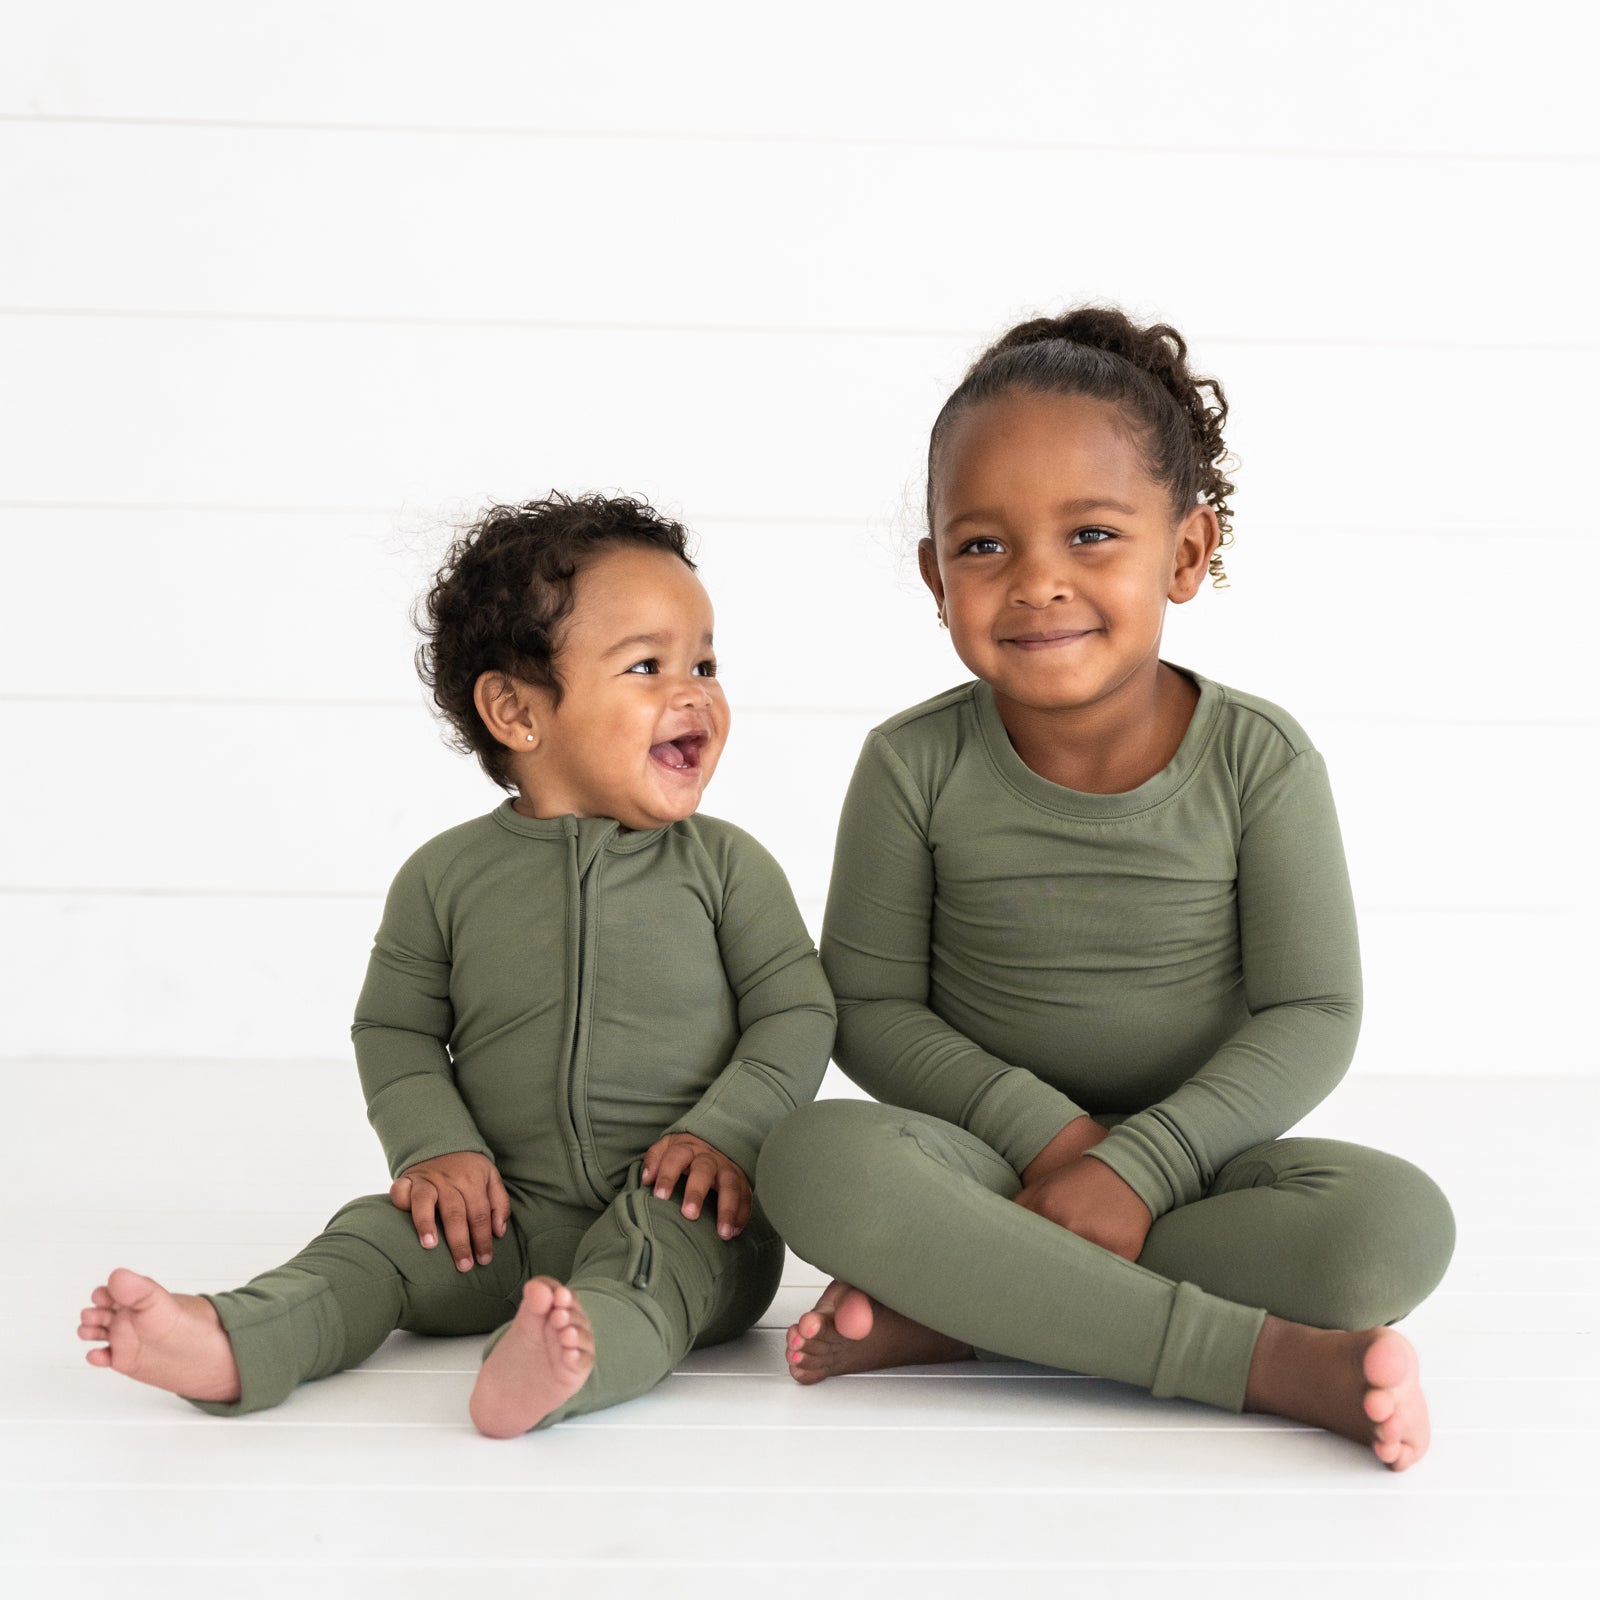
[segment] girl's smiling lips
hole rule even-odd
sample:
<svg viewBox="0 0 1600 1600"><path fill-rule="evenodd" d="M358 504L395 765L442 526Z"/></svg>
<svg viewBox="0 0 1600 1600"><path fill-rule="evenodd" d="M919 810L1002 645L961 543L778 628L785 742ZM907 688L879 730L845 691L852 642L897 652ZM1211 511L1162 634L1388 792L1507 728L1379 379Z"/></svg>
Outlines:
<svg viewBox="0 0 1600 1600"><path fill-rule="evenodd" d="M999 640L1003 644L1031 651L1059 647L1070 644L1099 630L1087 629L1076 630L1068 629L1059 629L1015 635Z"/></svg>

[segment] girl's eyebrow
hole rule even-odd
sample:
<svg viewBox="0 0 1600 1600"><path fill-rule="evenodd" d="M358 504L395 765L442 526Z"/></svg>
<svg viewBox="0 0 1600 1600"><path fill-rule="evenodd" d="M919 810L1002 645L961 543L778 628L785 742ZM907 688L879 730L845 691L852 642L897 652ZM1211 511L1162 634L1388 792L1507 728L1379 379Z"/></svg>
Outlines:
<svg viewBox="0 0 1600 1600"><path fill-rule="evenodd" d="M1137 515L1136 508L1120 501L1101 497L1082 497L1059 503L1054 509L1060 514L1077 515L1096 510L1109 510L1130 516ZM976 509L953 518L942 525L947 531L968 522L992 523L1004 521L1004 514L998 510Z"/></svg>

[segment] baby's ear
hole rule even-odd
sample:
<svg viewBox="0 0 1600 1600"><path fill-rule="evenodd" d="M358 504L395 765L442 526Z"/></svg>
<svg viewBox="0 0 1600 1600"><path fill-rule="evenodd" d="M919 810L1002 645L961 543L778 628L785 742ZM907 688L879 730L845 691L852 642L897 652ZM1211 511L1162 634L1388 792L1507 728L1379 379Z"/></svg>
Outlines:
<svg viewBox="0 0 1600 1600"><path fill-rule="evenodd" d="M1214 509L1207 504L1194 508L1178 525L1174 547L1172 571L1167 596L1174 603L1184 603L1195 597L1207 575L1210 561L1217 551L1221 538L1221 529Z"/></svg>
<svg viewBox="0 0 1600 1600"><path fill-rule="evenodd" d="M477 678L474 688L474 705L484 725L495 739L512 751L527 753L539 747L543 733L540 691L507 673L487 670Z"/></svg>

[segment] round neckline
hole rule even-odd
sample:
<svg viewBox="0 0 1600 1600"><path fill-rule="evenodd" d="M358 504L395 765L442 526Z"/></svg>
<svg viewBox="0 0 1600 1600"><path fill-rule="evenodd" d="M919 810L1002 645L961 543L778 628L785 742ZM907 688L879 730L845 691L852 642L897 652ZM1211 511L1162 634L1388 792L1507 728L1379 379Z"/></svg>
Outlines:
<svg viewBox="0 0 1600 1600"><path fill-rule="evenodd" d="M516 811L514 798L507 797L490 815L498 823L509 831L528 837L549 840L577 837L586 840L599 836L605 848L617 852L628 852L642 848L658 839L672 824L648 830L624 830L618 820L607 817L578 817L570 813L548 818L532 818Z"/></svg>
<svg viewBox="0 0 1600 1600"><path fill-rule="evenodd" d="M973 700L986 751L999 778L1021 798L1055 814L1082 820L1107 820L1137 815L1167 801L1183 787L1196 770L1218 722L1222 702L1221 687L1192 670L1164 662L1194 683L1200 693L1188 726L1173 757L1161 770L1133 789L1108 795L1070 789L1041 776L1028 766L1012 744L989 685L979 679L974 686Z"/></svg>

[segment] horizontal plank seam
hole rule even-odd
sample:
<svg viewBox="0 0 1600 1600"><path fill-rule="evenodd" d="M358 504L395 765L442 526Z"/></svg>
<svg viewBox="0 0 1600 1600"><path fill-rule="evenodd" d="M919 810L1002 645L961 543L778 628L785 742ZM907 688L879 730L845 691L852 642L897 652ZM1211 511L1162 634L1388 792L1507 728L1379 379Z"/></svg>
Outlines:
<svg viewBox="0 0 1600 1600"><path fill-rule="evenodd" d="M0 123L15 124L165 128L223 131L307 132L352 135L398 135L455 139L481 138L547 141L670 143L860 149L1074 153L1093 156L1214 158L1220 156L1262 160L1393 161L1444 163L1580 166L1600 164L1600 155L1581 152L1333 147L1286 145L1259 146L1219 144L1109 143L1011 138L985 139L924 135L831 134L710 130L558 128L500 124L430 124L258 118L187 117L30 111L0 113Z"/></svg>
<svg viewBox="0 0 1600 1600"><path fill-rule="evenodd" d="M222 323L421 327L597 333L643 333L744 338L752 336L816 338L959 340L976 344L989 337L985 329L973 328L783 323L704 323L643 320L457 316L405 313L303 312L161 308L44 306L0 306L0 319L38 318ZM1190 341L1193 345L1261 348L1462 351L1573 355L1600 350L1600 340L1494 340L1451 338L1368 338L1219 334L1196 330Z"/></svg>

